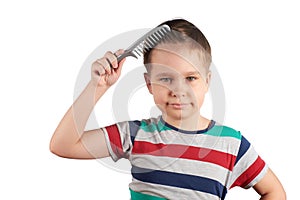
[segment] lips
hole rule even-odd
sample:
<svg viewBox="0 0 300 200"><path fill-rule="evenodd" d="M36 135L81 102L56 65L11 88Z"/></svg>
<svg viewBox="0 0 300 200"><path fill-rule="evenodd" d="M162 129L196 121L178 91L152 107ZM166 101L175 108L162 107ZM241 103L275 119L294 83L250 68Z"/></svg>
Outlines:
<svg viewBox="0 0 300 200"><path fill-rule="evenodd" d="M167 103L167 105L175 109L183 109L190 105L189 103Z"/></svg>

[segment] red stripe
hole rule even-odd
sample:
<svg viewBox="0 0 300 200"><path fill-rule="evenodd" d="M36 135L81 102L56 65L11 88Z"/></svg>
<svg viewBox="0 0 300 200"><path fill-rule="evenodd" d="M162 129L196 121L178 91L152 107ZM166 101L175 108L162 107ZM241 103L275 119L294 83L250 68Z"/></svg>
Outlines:
<svg viewBox="0 0 300 200"><path fill-rule="evenodd" d="M254 180L257 175L261 172L265 165L265 163L258 155L258 157L252 165L243 173L238 177L231 187L232 188L236 186L239 186L244 188L253 180Z"/></svg>
<svg viewBox="0 0 300 200"><path fill-rule="evenodd" d="M113 151L119 158L122 157L123 154L122 145L119 132L117 125L113 125L105 127L108 134L111 146Z"/></svg>
<svg viewBox="0 0 300 200"><path fill-rule="evenodd" d="M210 149L191 146L180 145L176 144L167 144L169 145L158 143L160 144L153 144L148 142L140 141L135 141L134 147L131 154L146 154L156 156L163 156L177 158L181 158L200 161L207 162L219 165L232 171L234 164L235 156L230 154Z"/></svg>

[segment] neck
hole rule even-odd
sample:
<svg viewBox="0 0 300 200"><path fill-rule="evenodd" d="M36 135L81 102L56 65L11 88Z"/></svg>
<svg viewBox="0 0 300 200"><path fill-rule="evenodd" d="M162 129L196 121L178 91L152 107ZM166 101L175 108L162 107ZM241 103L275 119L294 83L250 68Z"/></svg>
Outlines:
<svg viewBox="0 0 300 200"><path fill-rule="evenodd" d="M207 119L200 115L200 113L198 113L196 114L185 118L175 119L170 117L166 115L164 115L162 116L164 121L173 126L179 129L191 131L200 130L206 129L208 126L210 122L211 121Z"/></svg>

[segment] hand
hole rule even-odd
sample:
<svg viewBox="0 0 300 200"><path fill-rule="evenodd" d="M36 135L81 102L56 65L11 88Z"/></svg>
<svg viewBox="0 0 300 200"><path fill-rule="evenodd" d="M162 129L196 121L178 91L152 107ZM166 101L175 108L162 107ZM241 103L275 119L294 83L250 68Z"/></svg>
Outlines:
<svg viewBox="0 0 300 200"><path fill-rule="evenodd" d="M125 60L125 59L118 63L117 60L117 56L123 53L125 51L123 50L118 50L117 52L113 54L113 53L109 51L105 53L104 57L101 58L96 60L92 65L91 73L92 83L96 86L108 86L108 87L112 85L117 81L120 76L123 64Z"/></svg>

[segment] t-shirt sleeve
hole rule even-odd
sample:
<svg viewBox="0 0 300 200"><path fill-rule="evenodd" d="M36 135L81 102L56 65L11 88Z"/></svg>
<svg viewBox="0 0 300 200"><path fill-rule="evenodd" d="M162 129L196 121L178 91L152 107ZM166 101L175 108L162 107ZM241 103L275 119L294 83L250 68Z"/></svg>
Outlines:
<svg viewBox="0 0 300 200"><path fill-rule="evenodd" d="M136 133L131 133L134 131L132 130L137 131L137 129L132 128L135 127L133 122L127 121L126 122L122 122L101 128L105 135L106 143L107 143L107 147L111 157L115 162L122 158L129 158L133 145L132 136Z"/></svg>
<svg viewBox="0 0 300 200"><path fill-rule="evenodd" d="M246 189L252 187L263 178L267 171L268 167L265 162L258 154L253 147L248 141L247 139L242 136L241 141L241 142L232 173L231 179L231 183L232 183L230 188L237 186L241 187Z"/></svg>

